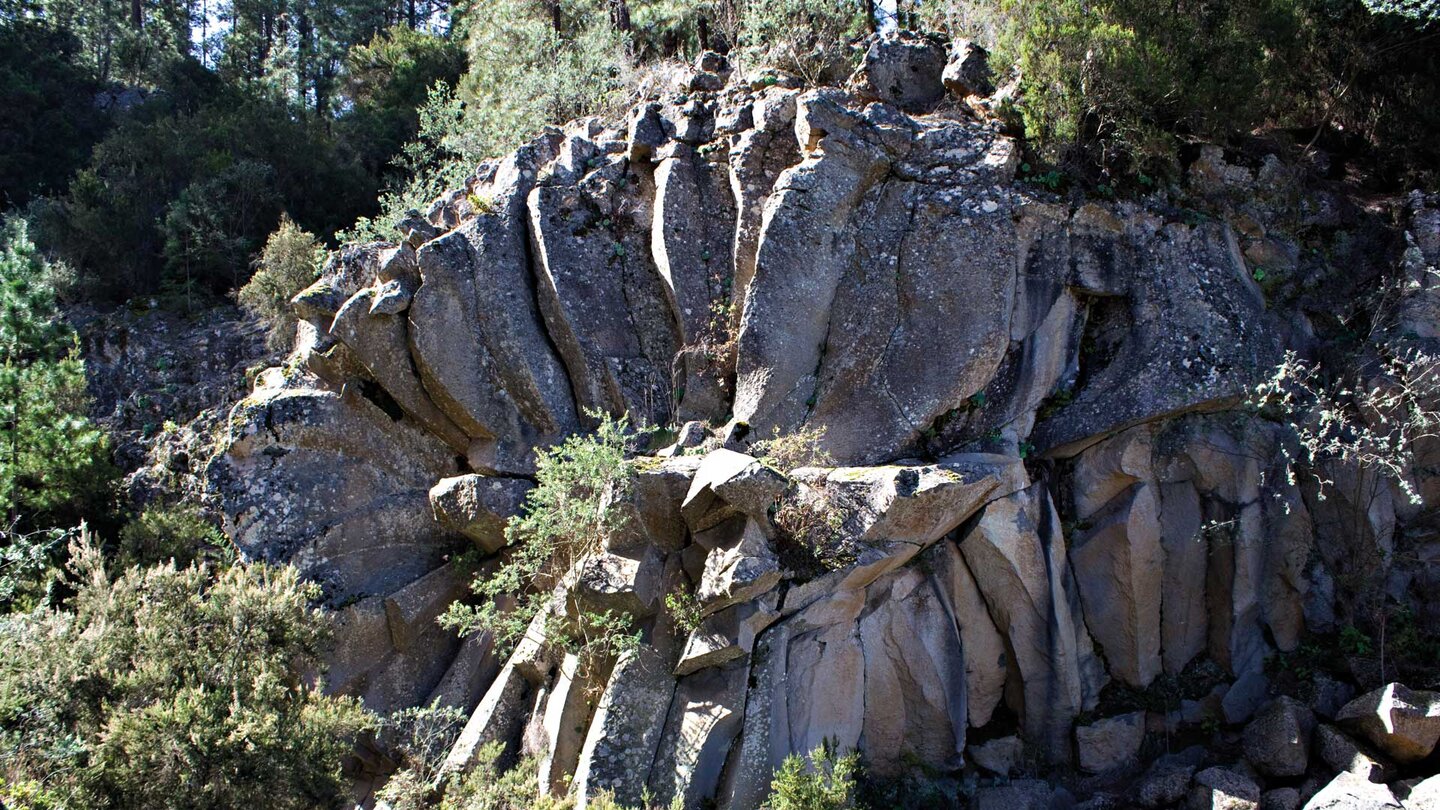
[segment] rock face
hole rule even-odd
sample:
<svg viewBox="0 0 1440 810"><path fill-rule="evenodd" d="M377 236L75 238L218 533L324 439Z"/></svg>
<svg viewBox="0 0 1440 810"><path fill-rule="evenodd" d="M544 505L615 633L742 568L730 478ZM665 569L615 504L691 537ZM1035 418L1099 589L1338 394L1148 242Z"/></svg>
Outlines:
<svg viewBox="0 0 1440 810"><path fill-rule="evenodd" d="M1266 302L1254 258L1286 252L1250 214L1198 218L1160 202L1067 202L1015 177L1021 149L985 111L991 82L982 51L909 35L875 37L848 89L749 88L715 55L635 107L617 128L593 118L550 129L403 223L404 241L346 247L294 304L301 319L293 354L233 408L207 481L237 547L246 557L293 563L322 585L338 629L328 684L385 712L440 700L471 714L446 767L463 771L486 742L537 758L542 789L687 807L758 808L781 761L828 741L860 752L871 775L898 778L917 765L948 776L974 764L1002 777L1035 766L1086 771L1093 781L1146 774L1127 796L1147 807L1254 808L1292 803L1338 769L1383 778L1430 755L1440 737L1440 700L1393 684L1346 705L1316 733L1310 709L1273 696L1266 661L1350 620L1360 592L1424 591L1434 579L1384 580L1407 511L1380 477L1336 468L1323 476L1347 484L1331 498L1287 474L1282 429L1240 407L1288 347L1309 348L1309 323ZM680 436L666 450L626 460L621 483L603 493L610 528L592 539L520 646L500 656L488 637L456 639L433 621L468 583L452 556L476 548L482 577L508 555L503 528L534 485L536 452L591 427L602 412ZM1254 770L1183 757L1145 768L1163 718L1101 699L1214 678L1172 715L1176 725L1226 724ZM640 635L621 655L585 662L542 637L582 608L628 617ZM976 807L1069 806L1070 795L1031 779L980 788ZM778 470L748 452L755 441L813 436L815 466ZM1195 178L1259 178L1207 151ZM1350 779L1318 791L1325 807L1361 791ZM1420 197L1408 221L1421 231L1438 205ZM1422 232L1411 264L1440 249ZM1424 322L1428 308L1417 299L1405 317Z"/></svg>

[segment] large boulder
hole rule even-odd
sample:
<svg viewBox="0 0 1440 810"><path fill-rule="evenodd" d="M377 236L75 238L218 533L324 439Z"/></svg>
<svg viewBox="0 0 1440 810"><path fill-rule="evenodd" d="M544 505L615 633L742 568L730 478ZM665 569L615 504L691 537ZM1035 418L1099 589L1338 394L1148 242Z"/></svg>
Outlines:
<svg viewBox="0 0 1440 810"><path fill-rule="evenodd" d="M1136 764L1139 750L1145 734L1145 721L1144 712L1134 712L1127 714L1098 720L1088 725L1077 727L1075 731L1078 766L1083 770L1093 773L1101 773Z"/></svg>
<svg viewBox="0 0 1440 810"><path fill-rule="evenodd" d="M1365 737L1397 762L1408 763L1424 759L1434 750L1440 738L1440 695L1430 692L1411 690L1398 683L1392 683L1357 698L1342 708L1335 718L1337 723Z"/></svg>
<svg viewBox="0 0 1440 810"><path fill-rule="evenodd" d="M1304 810L1401 810L1403 806L1386 785L1376 783L1354 773L1342 772L1331 780L1328 784L1305 803Z"/></svg>
<svg viewBox="0 0 1440 810"><path fill-rule="evenodd" d="M1308 765L1311 733L1314 727L1314 717L1308 708L1291 698L1282 696L1273 701L1260 711L1245 730L1243 745L1246 758L1260 773L1273 777L1292 777L1304 774Z"/></svg>

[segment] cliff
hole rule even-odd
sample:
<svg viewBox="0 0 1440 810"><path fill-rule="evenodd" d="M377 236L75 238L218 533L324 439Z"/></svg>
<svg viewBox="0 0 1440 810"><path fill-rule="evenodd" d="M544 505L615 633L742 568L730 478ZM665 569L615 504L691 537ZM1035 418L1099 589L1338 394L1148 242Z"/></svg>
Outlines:
<svg viewBox="0 0 1440 810"><path fill-rule="evenodd" d="M1311 355L1327 344L1322 312L1386 273L1411 272L1405 328L1422 339L1437 334L1425 269L1440 263L1440 207L1420 194L1380 210L1309 182L1301 169L1273 155L1234 163L1210 146L1191 164L1189 193L1214 205L1203 213L1158 194L1128 202L1057 195L1023 179L1021 145L1007 135L964 61L923 40L901 36L876 41L848 88L801 89L740 79L714 54L629 111L622 129L594 119L551 129L407 220L404 243L348 246L295 302L302 319L294 353L234 408L207 478L244 555L293 563L323 585L339 629L328 684L383 711L441 701L470 715L448 765L462 771L488 741L542 755L540 783L683 804L758 807L782 758L828 741L860 752L872 774L1019 768L1018 750L1054 768L1138 773L1145 732L1178 735L1211 721L1239 726L1269 702L1267 669L1306 639L1351 625L1385 594L1432 618L1435 546L1421 532L1438 489L1423 468L1413 472L1419 505L1377 472L1343 464L1292 476L1285 425L1245 406L1289 350ZM460 640L434 618L468 590L461 549L504 555L503 521L518 513L535 473L535 451L593 427L600 412L672 430L632 462L633 483L615 502L631 530L607 537L558 589L552 611L591 606L625 611L643 629L640 646L601 668L582 669L560 648L526 641L502 657L486 635ZM773 506L784 496L837 515L842 563L801 567ZM756 441L799 433L817 436L829 466L774 470L746 453ZM663 607L665 593L694 592L703 620L687 633ZM1338 246L1324 256L1307 251L1302 231ZM1355 674L1364 689L1388 680L1383 666Z"/></svg>

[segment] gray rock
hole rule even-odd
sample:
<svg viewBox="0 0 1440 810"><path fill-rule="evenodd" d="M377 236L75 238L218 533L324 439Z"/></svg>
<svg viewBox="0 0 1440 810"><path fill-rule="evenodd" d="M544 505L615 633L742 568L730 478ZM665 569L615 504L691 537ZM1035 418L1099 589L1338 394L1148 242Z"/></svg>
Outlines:
<svg viewBox="0 0 1440 810"><path fill-rule="evenodd" d="M990 96L994 91L993 76L988 63L988 52L975 42L968 40L958 40L951 45L950 58L942 74L942 81L946 90L960 98L971 95Z"/></svg>
<svg viewBox="0 0 1440 810"><path fill-rule="evenodd" d="M1222 716L1225 723L1235 725L1242 723L1250 719L1265 701L1269 690L1269 680L1261 673L1251 673L1236 680L1225 693L1221 701Z"/></svg>
<svg viewBox="0 0 1440 810"><path fill-rule="evenodd" d="M1304 805L1304 810L1400 810L1402 805L1387 786L1370 781L1354 773L1342 772L1333 779Z"/></svg>
<svg viewBox="0 0 1440 810"><path fill-rule="evenodd" d="M780 582L781 574L778 559L763 531L757 523L748 519L739 538L727 547L712 549L706 558L703 575L695 591L703 613L707 615L735 604L753 599L771 590Z"/></svg>
<svg viewBox="0 0 1440 810"><path fill-rule="evenodd" d="M553 154L554 140L542 137L503 162L491 183L475 192L492 200L491 208L419 250L417 257L422 279L408 313L412 354L422 382L436 404L471 437L494 443L497 473L524 473L530 470L529 452L536 444L549 444L577 426L577 411L565 373L547 337L536 304L535 282L528 267L524 205L541 161Z"/></svg>
<svg viewBox="0 0 1440 810"><path fill-rule="evenodd" d="M1302 775L1307 769L1311 735L1314 727L1314 716L1308 708L1289 697L1283 696L1274 700L1262 709L1244 731L1243 746L1246 758L1261 774L1274 777L1290 777Z"/></svg>
<svg viewBox="0 0 1440 810"><path fill-rule="evenodd" d="M642 644L637 651L625 654L616 665L597 707L584 742L574 774L573 787L578 805L582 807L602 789L613 792L617 801L632 805L639 804L665 727L667 711L675 691L675 683L670 673L671 668L655 648Z"/></svg>
<svg viewBox="0 0 1440 810"><path fill-rule="evenodd" d="M1135 789L1135 800L1141 806L1147 808L1157 808L1172 805L1185 798L1193 776L1197 768L1197 763L1172 757L1157 760L1137 783Z"/></svg>
<svg viewBox="0 0 1440 810"><path fill-rule="evenodd" d="M1362 735L1399 763L1415 762L1428 756L1440 739L1440 696L1430 692L1413 691L1398 683L1392 683L1353 700L1336 715L1336 722L1343 727Z"/></svg>
<svg viewBox="0 0 1440 810"><path fill-rule="evenodd" d="M945 52L940 46L920 36L904 31L883 34L873 39L851 83L852 89L861 97L881 100L911 112L922 112L942 98L945 90L940 77L946 68Z"/></svg>
<svg viewBox="0 0 1440 810"><path fill-rule="evenodd" d="M1001 785L981 787L975 794L972 805L977 810L1066 810L1075 807L1075 801L1062 789L1054 789L1044 780L1024 779Z"/></svg>
<svg viewBox="0 0 1440 810"><path fill-rule="evenodd" d="M1372 750L1330 725L1321 724L1316 732L1315 743L1316 755L1333 771L1353 772L1371 781L1382 783L1387 782L1392 778L1394 769Z"/></svg>
<svg viewBox="0 0 1440 810"><path fill-rule="evenodd" d="M753 457L727 449L716 449L707 454L696 471L681 506L681 510L692 530L699 531L714 526L738 513L756 521L767 521L769 512L786 488L786 479Z"/></svg>
<svg viewBox="0 0 1440 810"><path fill-rule="evenodd" d="M539 304L548 331L567 370L577 405L583 410L631 414L633 419L660 424L669 422L671 400L670 365L682 341L668 291L651 256L649 211L635 186L639 178L622 158L610 158L574 186L546 185L534 189L529 199L530 231L538 264Z"/></svg>
<svg viewBox="0 0 1440 810"><path fill-rule="evenodd" d="M373 379L393 397L400 407L423 427L461 454L468 448L469 438L432 401L422 386L411 361L407 337L408 331L405 319L392 315L372 314L380 292L375 288L367 288L358 292L342 305L329 328L329 334L345 343Z"/></svg>
<svg viewBox="0 0 1440 810"><path fill-rule="evenodd" d="M1137 764L1137 754L1145 736L1145 713L1141 711L1100 720L1085 726L1077 727L1075 731L1077 756L1080 768L1091 773L1101 773Z"/></svg>
<svg viewBox="0 0 1440 810"><path fill-rule="evenodd" d="M1235 770L1219 767L1212 767L1197 773L1187 799L1187 810L1257 810L1261 796L1261 790L1253 780Z"/></svg>
<svg viewBox="0 0 1440 810"><path fill-rule="evenodd" d="M468 594L471 576L464 567L454 562L440 567L394 592L384 599L387 621L395 648L402 651L410 648L417 638L434 625L435 621L450 605Z"/></svg>
<svg viewBox="0 0 1440 810"><path fill-rule="evenodd" d="M1143 689L1161 672L1160 637L1163 560L1160 534L1159 500L1152 486L1139 484L1110 503L1107 509L1091 517L1092 528L1075 536L1071 559L1087 624L1105 653L1111 674L1124 682Z"/></svg>
<svg viewBox="0 0 1440 810"><path fill-rule="evenodd" d="M520 515L527 495L534 485L526 479L504 478L469 474L444 478L429 490L429 501L437 523L446 529L466 536L485 552L492 553L505 546L505 527L510 519Z"/></svg>
<svg viewBox="0 0 1440 810"><path fill-rule="evenodd" d="M761 596L755 601L733 606L707 616L690 635L675 670L675 675L683 676L707 667L718 666L748 655L757 636L780 616L777 610L778 595L772 592Z"/></svg>
<svg viewBox="0 0 1440 810"><path fill-rule="evenodd" d="M638 617L650 616L659 608L662 589L663 557L653 549L636 558L599 550L589 555L579 563L571 595L582 610L596 612L611 611Z"/></svg>
<svg viewBox="0 0 1440 810"><path fill-rule="evenodd" d="M1294 787L1282 787L1267 791L1262 796L1259 810L1299 810L1301 803L1300 792Z"/></svg>

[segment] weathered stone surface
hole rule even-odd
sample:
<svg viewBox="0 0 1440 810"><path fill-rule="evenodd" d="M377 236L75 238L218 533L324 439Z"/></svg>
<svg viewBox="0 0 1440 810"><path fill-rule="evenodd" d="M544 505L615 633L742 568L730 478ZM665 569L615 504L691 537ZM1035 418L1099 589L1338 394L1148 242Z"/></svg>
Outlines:
<svg viewBox="0 0 1440 810"><path fill-rule="evenodd" d="M508 662L500 671L471 715L460 735L449 751L443 766L443 771L460 775L473 765L476 755L482 747L493 742L500 742L508 746L513 745L524 722L533 684L512 664Z"/></svg>
<svg viewBox="0 0 1440 810"><path fill-rule="evenodd" d="M591 554L579 563L574 585L571 590L571 596L583 610L597 612L612 611L641 617L651 615L658 609L662 591L663 557L652 548L635 558L601 550Z"/></svg>
<svg viewBox="0 0 1440 810"><path fill-rule="evenodd" d="M938 594L959 629L964 660L964 678L969 727L978 728L987 724L1003 696L1009 665L1005 638L1001 635L989 613L979 589L955 541L945 540L935 544L920 560L918 564L929 569L935 581Z"/></svg>
<svg viewBox="0 0 1440 810"><path fill-rule="evenodd" d="M873 39L851 81L851 89L862 98L881 100L911 112L924 112L943 97L945 89L941 81L941 76L946 67L945 51L941 46L920 36L903 31L887 33Z"/></svg>
<svg viewBox="0 0 1440 810"><path fill-rule="evenodd" d="M1000 632L1006 637L1022 687L1018 708L1029 738L1042 747L1047 757L1067 759L1070 720L1082 710L1086 697L1081 678L1081 654L1062 573L1066 567L1064 544L1059 532L1059 521L1042 486L1035 486L989 503L973 529L960 540L960 549Z"/></svg>
<svg viewBox="0 0 1440 810"><path fill-rule="evenodd" d="M293 560L306 575L331 585L327 596L338 601L373 594L385 595L437 567L451 546L435 522L429 506L427 490L436 479L455 473L454 454L427 433L392 419L353 388L342 395L322 388L259 388L233 411L226 453L212 461L206 474L225 507L225 530L241 552L252 559Z"/></svg>
<svg viewBox="0 0 1440 810"><path fill-rule="evenodd" d="M961 98L971 95L987 96L994 92L993 77L988 62L988 52L975 42L968 40L958 40L951 45L949 60L942 74L942 82L946 90Z"/></svg>
<svg viewBox="0 0 1440 810"><path fill-rule="evenodd" d="M574 774L573 784L578 806L582 808L601 790L613 791L617 802L639 804L664 729L667 711L676 689L669 665L654 647L642 644L636 652L625 654L617 664L595 710Z"/></svg>
<svg viewBox="0 0 1440 810"><path fill-rule="evenodd" d="M1077 758L1080 768L1091 773L1100 773L1136 764L1138 751L1145 735L1144 711L1099 720L1086 726L1078 726L1075 731Z"/></svg>
<svg viewBox="0 0 1440 810"><path fill-rule="evenodd" d="M1336 716L1336 723L1362 735L1399 763L1408 763L1423 759L1431 753L1440 739L1440 698L1435 693L1411 690L1398 683L1391 683L1382 688L1363 695L1345 706Z"/></svg>
<svg viewBox="0 0 1440 810"><path fill-rule="evenodd" d="M975 794L972 806L977 810L1058 810L1074 807L1074 801L1062 791L1058 791L1042 780L1031 779L1013 780L1003 785L982 787Z"/></svg>
<svg viewBox="0 0 1440 810"><path fill-rule="evenodd" d="M386 616L395 647L400 650L408 650L418 637L433 625L436 618L452 604L468 593L471 576L462 566L452 563L440 567L394 592L385 599Z"/></svg>
<svg viewBox="0 0 1440 810"><path fill-rule="evenodd" d="M1273 701L1260 711L1244 731L1243 749L1246 759L1262 774L1273 777L1292 777L1304 774L1308 764L1311 734L1314 727L1314 717L1308 708L1289 697L1283 696Z"/></svg>
<svg viewBox="0 0 1440 810"><path fill-rule="evenodd" d="M1017 736L1009 736L988 741L982 744L969 746L966 750L966 756L969 761L995 774L1008 777L1013 772L1017 771L1023 763L1024 747L1023 741Z"/></svg>
<svg viewBox="0 0 1440 810"><path fill-rule="evenodd" d="M1202 533L1203 520L1199 495L1192 483L1186 481L1160 484L1160 525L1163 560L1160 621L1162 662L1166 673L1177 674L1206 649L1208 624L1205 587L1209 551L1206 539Z"/></svg>
<svg viewBox="0 0 1440 810"><path fill-rule="evenodd" d="M1192 779L1203 756L1203 749L1193 748L1179 754L1162 757L1151 766L1136 784L1134 793L1136 802L1143 808L1157 808L1175 804L1186 797Z"/></svg>
<svg viewBox="0 0 1440 810"><path fill-rule="evenodd" d="M1115 499L1104 511L1091 517L1092 527L1074 537L1071 558L1088 627L1104 651L1112 675L1136 687L1145 688L1161 672L1160 637L1163 560L1160 534L1159 501L1152 486L1140 483Z"/></svg>
<svg viewBox="0 0 1440 810"><path fill-rule="evenodd" d="M780 616L777 610L778 594L771 592L752 602L736 605L707 616L690 635L675 670L676 676L683 676L707 667L718 666L748 655L757 636Z"/></svg>
<svg viewBox="0 0 1440 810"><path fill-rule="evenodd" d="M678 795L684 807L701 807L717 791L732 743L741 730L749 669L744 662L736 662L729 666L708 669L679 679L669 708L668 717L654 765L650 772L649 785L656 802L665 805Z"/></svg>
<svg viewBox="0 0 1440 810"><path fill-rule="evenodd" d="M604 541L606 550L617 553L638 553L643 547L650 546L666 552L678 551L686 544L687 530L681 506L701 462L697 455L663 459L660 463L636 462L632 465L633 475L619 488L606 493L603 507L615 516L616 529L605 536Z"/></svg>
<svg viewBox="0 0 1440 810"><path fill-rule="evenodd" d="M506 478L466 474L442 479L429 490L429 501L437 523L446 529L463 535L472 540L483 551L493 553L505 545L504 528L509 519L520 514L528 492L534 487L527 479Z"/></svg>
<svg viewBox="0 0 1440 810"><path fill-rule="evenodd" d="M1261 796L1260 788L1254 781L1234 770L1220 767L1212 767L1197 773L1187 799L1187 810L1257 810Z"/></svg>
<svg viewBox="0 0 1440 810"><path fill-rule="evenodd" d="M765 200L770 196L781 173L801 159L793 126L798 92L772 86L761 92L750 106L753 126L733 137L729 155L731 189L737 204L736 230L734 238L731 328L738 328L755 266Z"/></svg>
<svg viewBox="0 0 1440 810"><path fill-rule="evenodd" d="M731 250L736 226L735 204L725 164L713 161L688 144L677 143L665 150L655 170L656 198L651 248L658 272L667 285L681 331L681 342L687 349L724 343L729 327ZM684 351L685 373L678 414L681 419L721 419L728 410L731 393L725 371L725 358L709 359L709 351Z"/></svg>
<svg viewBox="0 0 1440 810"><path fill-rule="evenodd" d="M623 159L611 158L577 185L543 185L529 195L530 227L538 269L539 300L547 330L562 358L580 409L629 414L647 423L668 422L672 395L669 368L682 339L666 287L650 255L650 207L636 188L641 179Z"/></svg>
<svg viewBox="0 0 1440 810"><path fill-rule="evenodd" d="M795 130L807 159L786 171L770 201L738 338L735 416L764 437L777 427L785 433L808 421L826 428L826 447L842 464L893 459L896 449L916 442L928 425L984 387L1008 345L1008 317L1014 282L1009 198L990 184L1009 182L1014 144L984 128L955 121L918 134L913 123L877 104L854 113L834 91L816 91L800 97ZM973 193L939 189L899 178L875 185L893 168L908 175L974 177ZM916 138L927 146L914 166L904 161ZM926 240L900 240L895 233L912 229ZM944 350L954 344L974 347L963 355ZM792 306L795 300L809 303L800 313Z"/></svg>
<svg viewBox="0 0 1440 810"><path fill-rule="evenodd" d="M1375 782L1388 782L1393 774L1393 768L1369 748L1329 724L1321 724L1315 733L1315 753L1332 771L1348 771Z"/></svg>
<svg viewBox="0 0 1440 810"><path fill-rule="evenodd" d="M1300 791L1292 787L1284 787L1266 791L1262 796L1260 804L1260 810L1299 810L1301 803Z"/></svg>
<svg viewBox="0 0 1440 810"><path fill-rule="evenodd" d="M1091 309L1086 327L1106 354L1068 405L1039 421L1030 439L1040 452L1065 457L1114 432L1138 423L1185 411L1219 407L1239 401L1279 360L1279 343L1257 286L1249 279L1233 235L1226 226L1165 224L1145 217L1128 218L1129 225L1112 216L1081 218L1079 213L1071 225L1081 265L1089 264L1098 279L1121 295Z"/></svg>
<svg viewBox="0 0 1440 810"><path fill-rule="evenodd" d="M786 479L751 456L722 448L706 454L695 473L681 506L682 513L693 531L709 528L739 512L756 521L763 521L786 487Z"/></svg>
<svg viewBox="0 0 1440 810"><path fill-rule="evenodd" d="M940 464L915 467L893 465L869 468L809 469L796 472L796 478L817 489L842 518L845 532L856 549L856 563L844 579L846 587L858 587L902 565L974 514L987 501L1014 493L1025 486L1024 468L1013 458L981 454L949 457Z"/></svg>
<svg viewBox="0 0 1440 810"><path fill-rule="evenodd" d="M1304 805L1305 810L1400 810L1402 805L1387 786L1370 781L1358 775L1348 772L1342 772L1333 779Z"/></svg>
<svg viewBox="0 0 1440 810"><path fill-rule="evenodd" d="M503 162L488 185L476 191L492 200L490 208L417 252L422 281L409 310L411 350L422 381L436 404L473 438L493 442L497 472L525 472L531 467L530 452L535 445L551 442L577 426L577 412L565 371L552 349L537 309L535 283L529 268L525 231L526 201L540 163L554 152L553 140L542 138Z"/></svg>
<svg viewBox="0 0 1440 810"><path fill-rule="evenodd" d="M1249 720L1265 702L1268 695L1269 679L1262 673L1250 673L1236 680L1225 693L1221 700L1221 711L1223 720L1229 724L1238 724Z"/></svg>
<svg viewBox="0 0 1440 810"><path fill-rule="evenodd" d="M463 453L468 447L469 439L431 400L421 385L410 357L406 320L393 314L373 314L375 304L379 301L380 290L371 286L355 294L338 311L330 328L330 334L344 342L370 374L395 400L403 410L423 427L458 452Z"/></svg>
<svg viewBox="0 0 1440 810"><path fill-rule="evenodd" d="M538 777L541 789L562 795L568 791L570 775L575 771L595 704L592 693L600 685L591 682L591 674L574 654L566 654L557 668L553 680L546 686L544 697L539 703L542 707L540 730L543 739L539 749L540 757Z"/></svg>
<svg viewBox="0 0 1440 810"><path fill-rule="evenodd" d="M738 539L728 546L711 550L706 558L703 574L695 592L704 613L708 615L731 605L750 600L771 590L779 583L782 574L777 557L759 524L748 519Z"/></svg>
<svg viewBox="0 0 1440 810"><path fill-rule="evenodd" d="M1433 776L1422 780L1415 781L1396 786L1396 792L1400 794L1404 810L1440 810L1440 777Z"/></svg>

